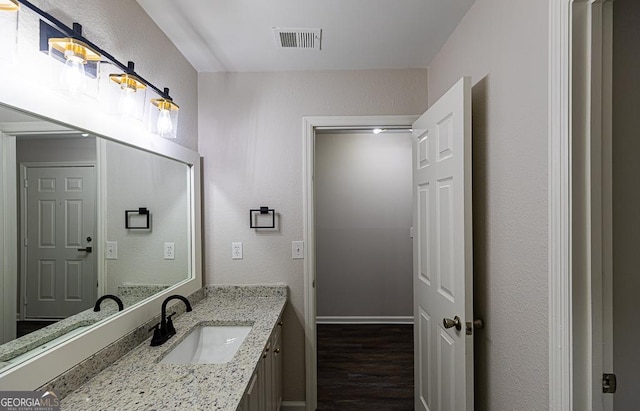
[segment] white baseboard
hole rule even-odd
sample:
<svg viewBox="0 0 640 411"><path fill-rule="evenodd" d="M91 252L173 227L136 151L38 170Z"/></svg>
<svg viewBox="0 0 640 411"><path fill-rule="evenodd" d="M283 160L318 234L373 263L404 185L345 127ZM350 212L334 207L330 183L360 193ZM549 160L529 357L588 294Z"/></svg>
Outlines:
<svg viewBox="0 0 640 411"><path fill-rule="evenodd" d="M381 316L377 317L369 316L316 316L316 324L413 324L413 316Z"/></svg>
<svg viewBox="0 0 640 411"><path fill-rule="evenodd" d="M280 410L285 411L306 411L306 403L303 401L282 401Z"/></svg>

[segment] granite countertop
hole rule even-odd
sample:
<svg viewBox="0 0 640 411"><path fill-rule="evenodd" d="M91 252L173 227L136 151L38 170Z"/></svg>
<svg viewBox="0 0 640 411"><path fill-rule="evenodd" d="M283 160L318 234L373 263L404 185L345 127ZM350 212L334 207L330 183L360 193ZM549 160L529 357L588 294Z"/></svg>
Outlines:
<svg viewBox="0 0 640 411"><path fill-rule="evenodd" d="M182 315L173 321L178 333L162 346L149 347L150 338L135 348L61 401L62 410L168 410L172 409L189 410L236 410L241 400L271 334L285 306L287 298L287 287L283 285L260 287L213 287L205 289L206 297L193 307L193 311ZM193 328L200 325L252 325L252 329L231 361L225 364L158 364L159 360L184 339Z"/></svg>

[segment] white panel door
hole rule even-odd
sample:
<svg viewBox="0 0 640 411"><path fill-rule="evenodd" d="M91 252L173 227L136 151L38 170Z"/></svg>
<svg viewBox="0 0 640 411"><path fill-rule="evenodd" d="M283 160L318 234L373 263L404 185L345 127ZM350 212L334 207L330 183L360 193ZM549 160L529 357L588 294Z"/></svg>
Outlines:
<svg viewBox="0 0 640 411"><path fill-rule="evenodd" d="M415 410L462 411L473 410L473 335L467 335L467 325L473 324L471 177L471 100L470 79L466 77L459 81L424 114L413 125L414 145L413 156L414 218L414 270Z"/></svg>
<svg viewBox="0 0 640 411"><path fill-rule="evenodd" d="M93 241L95 234L96 191L95 186L95 171L93 165L84 167L28 167L26 178L26 237L25 241L26 263L26 318L65 318L93 306L96 298L97 286L96 263Z"/></svg>

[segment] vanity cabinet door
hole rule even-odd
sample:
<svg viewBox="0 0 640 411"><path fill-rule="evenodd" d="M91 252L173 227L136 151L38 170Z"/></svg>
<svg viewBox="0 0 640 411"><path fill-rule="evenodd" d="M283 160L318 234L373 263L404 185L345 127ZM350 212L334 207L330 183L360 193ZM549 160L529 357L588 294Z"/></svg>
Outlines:
<svg viewBox="0 0 640 411"><path fill-rule="evenodd" d="M265 411L273 411L272 402L272 390L271 388L272 382L273 354L270 340L263 354L260 367L261 370L260 387L262 394L263 406L261 409Z"/></svg>
<svg viewBox="0 0 640 411"><path fill-rule="evenodd" d="M270 403L273 411L279 411L280 409L282 398L282 362L281 339L282 322L279 322L271 338L271 345L273 352L271 358L271 373L270 377L271 383L271 399Z"/></svg>
<svg viewBox="0 0 640 411"><path fill-rule="evenodd" d="M260 367L253 376L250 383L241 405L239 409L243 411L263 411L262 400L260 397L261 393L260 390L259 377Z"/></svg>
<svg viewBox="0 0 640 411"><path fill-rule="evenodd" d="M262 356L241 403L237 410L244 411L279 411L282 400L282 367L281 334L282 322L278 322L278 325L270 337Z"/></svg>

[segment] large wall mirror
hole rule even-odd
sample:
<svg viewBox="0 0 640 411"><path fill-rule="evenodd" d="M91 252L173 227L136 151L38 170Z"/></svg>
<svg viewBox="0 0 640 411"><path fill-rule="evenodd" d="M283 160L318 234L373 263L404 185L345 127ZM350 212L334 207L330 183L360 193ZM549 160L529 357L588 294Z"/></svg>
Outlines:
<svg viewBox="0 0 640 411"><path fill-rule="evenodd" d="M114 316L153 299L175 285L195 277L194 253L194 189L193 164L79 130L0 104L0 130L5 222L13 221L15 229L12 234L5 223L3 243L5 255L15 253L15 264L2 272L4 308L0 317L0 378L10 370L107 321ZM95 301L106 295L117 296L102 300L99 311L94 311ZM14 299L7 309L7 297ZM116 301L122 301L122 309Z"/></svg>

